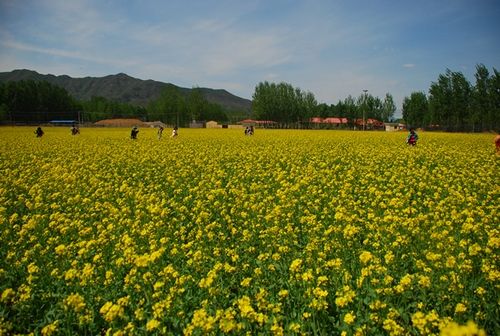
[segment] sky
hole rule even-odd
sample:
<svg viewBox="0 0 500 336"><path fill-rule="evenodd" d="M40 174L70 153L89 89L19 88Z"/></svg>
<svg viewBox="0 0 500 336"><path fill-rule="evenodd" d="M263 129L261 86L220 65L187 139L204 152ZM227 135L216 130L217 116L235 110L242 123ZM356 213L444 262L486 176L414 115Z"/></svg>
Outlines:
<svg viewBox="0 0 500 336"><path fill-rule="evenodd" d="M399 116L403 99L416 91L428 92L431 83L448 69L462 72L473 85L476 65L482 63L491 71L500 67L500 1L494 0L350 0L195 0L125 0L0 0L0 72L28 69L44 74L99 77L123 72L133 77L171 83L183 87L206 87L225 90L250 100L259 82L285 82L304 91L312 92L319 103L334 104L350 95L357 97L365 91L383 99L388 92L394 97Z"/></svg>

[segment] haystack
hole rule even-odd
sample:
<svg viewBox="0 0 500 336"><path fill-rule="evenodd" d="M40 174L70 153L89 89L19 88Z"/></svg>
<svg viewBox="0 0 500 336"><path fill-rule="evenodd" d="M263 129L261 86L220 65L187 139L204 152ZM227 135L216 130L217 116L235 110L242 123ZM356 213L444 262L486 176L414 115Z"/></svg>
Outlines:
<svg viewBox="0 0 500 336"><path fill-rule="evenodd" d="M101 120L94 123L96 126L115 127L131 127L135 126L142 127L148 126L140 120L138 119L104 119L106 120Z"/></svg>

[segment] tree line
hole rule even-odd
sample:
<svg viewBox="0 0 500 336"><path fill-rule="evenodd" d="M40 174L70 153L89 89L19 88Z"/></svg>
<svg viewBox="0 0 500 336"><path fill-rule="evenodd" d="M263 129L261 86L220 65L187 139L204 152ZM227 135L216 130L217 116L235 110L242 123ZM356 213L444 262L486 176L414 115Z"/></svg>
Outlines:
<svg viewBox="0 0 500 336"><path fill-rule="evenodd" d="M408 127L432 129L450 131L466 131L470 132L495 130L500 132L500 74L494 67L492 75L483 64L477 64L475 78L475 85L471 84L461 72L457 72L447 69L445 73L439 75L436 82L432 82L427 95L423 92L413 92L409 97L405 97L402 106L403 118ZM383 100L370 94L365 91L357 97L349 96L335 104L328 105L324 103L318 104L313 94L294 87L287 83L270 83L266 81L258 84L253 95L253 112L256 119L270 120L280 123L307 123L311 117L334 117L347 118L349 127L354 127L356 120L372 118L385 122L394 121L394 115L396 108L392 95L388 92Z"/></svg>
<svg viewBox="0 0 500 336"><path fill-rule="evenodd" d="M352 127L357 119L366 119L371 118L386 122L392 121L396 108L392 95L388 92L383 100L366 92L362 93L356 98L349 96L336 104L329 105L324 103L318 104L313 94L294 87L290 84L283 82L278 84L266 82L260 82L256 87L253 96L252 106L254 117L261 120L269 120L281 123L308 123L312 117L339 117L346 118Z"/></svg>
<svg viewBox="0 0 500 336"><path fill-rule="evenodd" d="M27 80L28 81L13 81L0 84L0 121L18 123L30 122L41 123L53 120L69 119L85 122L91 122L111 118L137 118L150 121L158 120L173 125L186 126L192 121L204 121L213 120L223 123L229 122L228 111L221 106L207 101L199 88L194 88L186 95L173 85L166 85L159 98L149 103L146 107L117 102L101 97L93 97L89 100L81 101L76 100L64 89L48 82ZM350 96L334 105L318 104L312 92L306 92L287 83L279 84L265 82L257 84L253 98L253 118L291 124L299 122L308 122L311 117L346 117L353 126L355 119L364 117L387 121L391 120L396 108L391 95L387 94L384 100L365 93L356 98ZM234 118L230 122L236 122L249 116L243 112L229 111Z"/></svg>
<svg viewBox="0 0 500 336"><path fill-rule="evenodd" d="M225 109L221 105L207 101L199 88L193 88L186 97L173 85L168 85L162 92L159 98L149 104L147 108L149 120L160 120L168 124L184 126L188 124L192 121L208 121L212 120L222 123L226 123L229 119Z"/></svg>
<svg viewBox="0 0 500 336"><path fill-rule="evenodd" d="M65 89L45 81L23 80L25 81L12 81L0 84L0 121L14 123L44 123L53 120L72 120L86 122L93 122L104 119L115 118L136 118L146 121L154 121L158 120L171 125L185 126L192 121L204 121L213 120L223 123L228 121L227 112L221 105L207 101L199 88L193 88L188 95L182 94L179 89L172 85L168 85L162 92L159 98L149 103L146 107L113 101L102 97L93 97L89 100L79 101L72 97Z"/></svg>
<svg viewBox="0 0 500 336"><path fill-rule="evenodd" d="M69 116L74 117L79 108L77 101L70 96L66 90L60 87L56 86L44 81L21 81L17 82L8 82L0 84L0 121L35 122L44 122L55 119L67 119Z"/></svg>
<svg viewBox="0 0 500 336"><path fill-rule="evenodd" d="M77 101L64 89L44 81L29 81L8 82L0 84L0 122L28 122L43 123L51 120L70 119L89 122L110 118L137 118L150 121L159 120L172 125L185 126L192 121L204 121L213 120L223 123L229 122L228 111L221 106L207 101L199 88L193 88L189 94L183 94L175 85L166 85L159 98L151 102L145 107L112 101L103 97L94 97L86 101ZM403 118L408 127L445 130L450 131L469 131L500 130L500 74L494 67L492 75L483 64L477 64L474 85L469 82L462 73L449 70L439 75L436 82L432 82L427 95L423 92L413 92L409 97L405 97L402 106ZM335 104L318 103L313 93L304 91L287 83L270 83L266 81L258 84L255 88L252 105L253 118L261 120L269 120L292 126L309 122L312 117L334 117L347 118L349 127L354 127L356 120L371 118L386 122L393 121L396 108L392 95L388 92L382 100L365 91L357 97L349 96ZM238 117L248 117L245 113L238 114L231 110L234 123Z"/></svg>
<svg viewBox="0 0 500 336"><path fill-rule="evenodd" d="M482 131L500 130L500 74L494 67L492 75L483 64L477 64L476 69L474 86L469 82L461 72L457 72L447 69L445 73L439 75L436 82L432 82L427 95L423 92L414 92L408 97L404 98L402 110L404 119L409 126L431 129L437 129L449 131L469 131L473 132Z"/></svg>

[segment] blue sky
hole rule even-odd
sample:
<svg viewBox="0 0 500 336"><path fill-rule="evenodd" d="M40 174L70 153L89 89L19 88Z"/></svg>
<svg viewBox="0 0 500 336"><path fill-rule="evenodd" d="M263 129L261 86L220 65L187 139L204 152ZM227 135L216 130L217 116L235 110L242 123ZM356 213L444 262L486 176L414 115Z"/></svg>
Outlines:
<svg viewBox="0 0 500 336"><path fill-rule="evenodd" d="M319 0L236 0L170 1L66 0L0 0L0 72L26 68L45 74L68 75L74 77L103 76L122 72L141 79L152 79L190 88L195 86L225 89L236 95L250 99L257 84L263 81L286 82L314 94L319 102L336 103L350 95L358 97L365 88L373 95L383 98L387 92L392 93L399 111L403 99L415 91L427 91L431 83L448 68L454 71L460 71L474 84L475 65L482 62L489 70L500 69L500 1L492 0L351 1Z"/></svg>

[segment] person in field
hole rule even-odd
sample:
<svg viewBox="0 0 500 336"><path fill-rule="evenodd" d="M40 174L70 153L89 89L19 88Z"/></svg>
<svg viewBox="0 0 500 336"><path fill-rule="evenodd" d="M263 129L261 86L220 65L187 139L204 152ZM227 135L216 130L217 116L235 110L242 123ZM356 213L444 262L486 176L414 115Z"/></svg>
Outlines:
<svg viewBox="0 0 500 336"><path fill-rule="evenodd" d="M159 140L161 139L164 128L161 126L159 126L157 134Z"/></svg>
<svg viewBox="0 0 500 336"><path fill-rule="evenodd" d="M172 135L171 136L172 138L176 138L178 135L178 128L179 127L175 126L172 131Z"/></svg>
<svg viewBox="0 0 500 336"><path fill-rule="evenodd" d="M44 134L44 132L41 127L39 127L35 130L34 134L35 133L38 138L42 137Z"/></svg>
<svg viewBox="0 0 500 336"><path fill-rule="evenodd" d="M74 125L73 125L71 129L71 134L74 135L80 134L79 128Z"/></svg>
<svg viewBox="0 0 500 336"><path fill-rule="evenodd" d="M496 148L496 152L497 154L500 153L500 134L497 134L495 138L494 139L495 144Z"/></svg>
<svg viewBox="0 0 500 336"><path fill-rule="evenodd" d="M253 135L254 133L254 127L252 126L247 126L245 129L245 135Z"/></svg>
<svg viewBox="0 0 500 336"><path fill-rule="evenodd" d="M137 139L137 135L139 132L138 128L136 127L138 126L134 126L131 131L131 139Z"/></svg>
<svg viewBox="0 0 500 336"><path fill-rule="evenodd" d="M406 142L407 144L412 146L416 146L418 139L418 135L415 131L414 128L410 128L410 131L406 139Z"/></svg>

